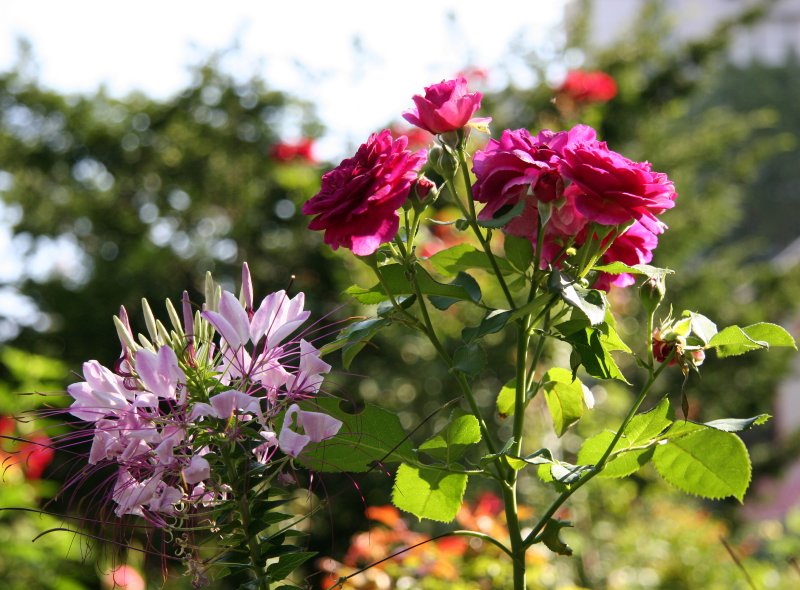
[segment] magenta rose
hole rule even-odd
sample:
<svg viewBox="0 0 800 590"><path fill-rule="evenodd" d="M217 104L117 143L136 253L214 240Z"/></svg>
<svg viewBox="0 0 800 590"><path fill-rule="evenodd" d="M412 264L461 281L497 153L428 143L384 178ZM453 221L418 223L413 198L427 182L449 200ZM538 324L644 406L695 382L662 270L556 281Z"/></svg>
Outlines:
<svg viewBox="0 0 800 590"><path fill-rule="evenodd" d="M473 170L476 176L474 189L475 201L487 203L481 214L481 219L490 219L500 208L515 204L531 190L537 201L551 202L561 197L564 186L561 172L562 156L566 148L583 143L596 143L594 129L580 124L567 132L556 133L545 129L533 138L526 129L504 130L499 141L491 139L485 148L476 152L473 159Z"/></svg>
<svg viewBox="0 0 800 590"><path fill-rule="evenodd" d="M526 201L522 214L510 221L504 228L507 233L528 238L533 244L537 244L538 214L538 202L549 202L554 204L543 243L542 262L553 262L569 241L582 231L588 220L575 207L574 196L565 194L563 177L560 170L562 163L562 154L567 147L588 142L596 142L595 131L589 127L580 125L568 131L555 133L546 129L534 137L525 129L504 131L499 140L491 140L485 149L476 152L473 160L476 182L473 189L475 200L487 204L478 215L480 219L493 219L501 209L514 206L522 199Z"/></svg>
<svg viewBox="0 0 800 590"><path fill-rule="evenodd" d="M491 139L485 148L476 152L473 158L473 171L477 177L473 188L475 200L486 204L480 215L480 219L491 219L501 208L514 205L531 190L535 192L539 189L538 199L548 201L556 200L563 191L563 183L559 169L560 156L546 144L540 142L524 129L512 130L504 130L499 140Z"/></svg>
<svg viewBox="0 0 800 590"><path fill-rule="evenodd" d="M656 216L673 207L676 196L674 186L665 174L652 171L649 162L634 162L607 148L605 143L585 142L567 146L564 150L561 172L579 189L576 200L577 209L588 219L602 225L617 225L626 224L633 220L640 222L646 229L655 234L661 234L666 227Z"/></svg>
<svg viewBox="0 0 800 590"><path fill-rule="evenodd" d="M399 225L398 209L408 197L412 185L426 159L426 150L421 150L413 153L407 149L407 139L401 136L394 141L389 130L384 130L379 133L371 135L352 158L346 159L322 177L320 192L305 203L302 210L305 215L318 215L309 224L309 229L325 231L324 241L335 250L342 246L351 250L358 255L368 255L374 253L381 244L391 241L396 235Z"/></svg>
<svg viewBox="0 0 800 590"><path fill-rule="evenodd" d="M630 266L648 263L653 259L653 250L657 247L658 241L655 235L638 222L634 222L623 234L617 237L601 259L601 264L608 264L619 261ZM608 291L611 285L625 287L632 284L636 281L632 275L625 273L617 275L613 275L606 273L601 273L592 288Z"/></svg>
<svg viewBox="0 0 800 590"><path fill-rule="evenodd" d="M412 124L433 134L439 134L461 129L470 123L472 116L480 107L482 96L479 92L467 93L467 80L463 77L459 77L454 80L444 81L425 88L425 96L416 95L412 97L416 107L405 111L402 115L405 120ZM473 119L472 122L484 124L489 122L491 118Z"/></svg>

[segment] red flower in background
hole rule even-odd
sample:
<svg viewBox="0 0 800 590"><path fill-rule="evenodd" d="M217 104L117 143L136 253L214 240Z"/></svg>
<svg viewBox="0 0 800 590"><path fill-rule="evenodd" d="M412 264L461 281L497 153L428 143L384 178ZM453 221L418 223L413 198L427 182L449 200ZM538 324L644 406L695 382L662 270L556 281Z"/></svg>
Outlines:
<svg viewBox="0 0 800 590"><path fill-rule="evenodd" d="M587 103L606 102L614 98L617 93L617 86L615 80L609 75L601 71L593 71L573 70L568 72L567 76L562 84L557 88L557 92L567 96L577 103Z"/></svg>
<svg viewBox="0 0 800 590"><path fill-rule="evenodd" d="M426 148L433 142L433 135L421 128L408 126L401 124L396 124L391 127L392 136L396 139L402 136L406 136L408 143L407 148L413 151L419 149Z"/></svg>
<svg viewBox="0 0 800 590"><path fill-rule="evenodd" d="M40 434L24 439L15 435L15 422L13 418L8 416L0 416L0 439L4 439L19 442L17 446L10 450L0 449L0 462L7 466L14 465L20 465L27 480L39 480L47 466L52 462L54 455L54 450L52 446L52 440L44 434Z"/></svg>
<svg viewBox="0 0 800 590"><path fill-rule="evenodd" d="M301 160L310 164L315 164L317 161L313 154L313 150L314 140L305 138L297 142L280 142L273 146L270 152L270 156L275 160L282 162L289 162L295 160Z"/></svg>
<svg viewBox="0 0 800 590"><path fill-rule="evenodd" d="M32 437L32 438L21 446L19 450L19 460L28 480L39 480L47 466L52 462L54 455L51 438L43 435Z"/></svg>

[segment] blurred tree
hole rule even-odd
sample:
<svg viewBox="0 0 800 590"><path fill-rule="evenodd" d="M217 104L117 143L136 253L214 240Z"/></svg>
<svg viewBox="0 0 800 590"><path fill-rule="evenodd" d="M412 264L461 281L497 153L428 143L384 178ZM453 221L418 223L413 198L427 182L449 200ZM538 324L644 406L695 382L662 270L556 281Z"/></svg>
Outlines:
<svg viewBox="0 0 800 590"><path fill-rule="evenodd" d="M297 209L317 188L319 175L307 149L290 151L278 132L294 122L294 132L311 139L322 131L310 106L270 90L257 78L240 84L218 70L213 59L196 70L194 84L173 98L159 102L138 94L119 101L100 93L90 97L68 97L43 89L19 71L0 75L0 192L8 220L12 219L13 247L23 258L23 272L15 287L34 302L48 320L36 328L24 327L14 341L17 346L61 358L71 367L100 354L109 362L118 349L111 319L123 303L137 322L141 296L159 307L166 297L177 299L183 289L201 287L205 271L213 271L216 278L230 285L239 282L241 260L249 260L260 294L286 287L295 274L294 290L314 290L313 304L318 312L336 297L335 283L318 247L319 235L299 230L306 226Z"/></svg>

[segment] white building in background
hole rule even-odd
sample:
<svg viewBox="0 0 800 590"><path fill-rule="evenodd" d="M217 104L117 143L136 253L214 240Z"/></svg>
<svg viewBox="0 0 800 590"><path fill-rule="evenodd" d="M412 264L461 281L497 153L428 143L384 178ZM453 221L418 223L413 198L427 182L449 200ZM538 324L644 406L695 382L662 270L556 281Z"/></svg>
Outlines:
<svg viewBox="0 0 800 590"><path fill-rule="evenodd" d="M730 50L731 61L738 64L744 64L754 59L762 62L775 64L783 62L790 50L800 55L800 0L661 0L664 14L672 30L668 33L677 41L686 41L705 37L721 22L734 17L750 7L760 4L772 4L766 15L758 24L738 30ZM634 23L641 9L648 3L644 0L591 0L588 27L590 44L598 48L606 47L621 39ZM567 19L572 20L583 5L582 0L574 0L567 8Z"/></svg>

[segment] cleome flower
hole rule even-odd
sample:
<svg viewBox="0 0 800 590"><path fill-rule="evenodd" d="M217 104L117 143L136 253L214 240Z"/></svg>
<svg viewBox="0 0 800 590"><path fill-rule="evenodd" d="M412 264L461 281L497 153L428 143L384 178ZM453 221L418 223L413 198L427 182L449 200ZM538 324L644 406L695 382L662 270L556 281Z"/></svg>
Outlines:
<svg viewBox="0 0 800 590"><path fill-rule="evenodd" d="M266 296L254 310L251 279L247 265L243 268L242 300L208 282L207 301L200 311L192 315L188 297L184 293L182 317L167 303L174 330L170 332L153 317L148 304L143 304L149 336L134 337L124 308L115 320L122 347L122 355L112 370L94 359L83 364L83 381L67 387L73 402L68 412L88 425L92 441L88 462L91 466L116 465L117 471L111 494L117 516L136 515L164 527L164 518L225 501L237 483L224 460L248 448L260 463L281 469L289 459L297 457L310 442L320 442L337 434L343 423L322 413L302 410L296 401L318 394L330 366L320 358L320 351L305 338L291 336L309 319L302 292L290 298L283 290ZM282 418L283 428L276 428Z"/></svg>

